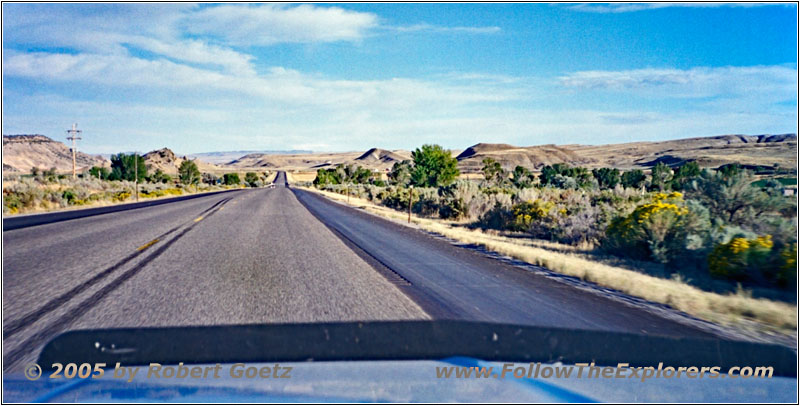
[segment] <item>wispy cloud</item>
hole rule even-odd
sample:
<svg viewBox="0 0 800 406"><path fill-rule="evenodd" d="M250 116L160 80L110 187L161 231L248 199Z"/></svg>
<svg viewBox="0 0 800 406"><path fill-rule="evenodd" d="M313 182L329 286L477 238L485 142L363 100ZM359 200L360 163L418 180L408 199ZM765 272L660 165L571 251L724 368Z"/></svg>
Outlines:
<svg viewBox="0 0 800 406"><path fill-rule="evenodd" d="M224 5L205 8L189 14L182 22L187 31L194 34L211 35L229 44L250 46L255 45L270 45L278 43L300 43L350 41L360 40L372 29L378 26L378 17L371 13L351 11L336 7L324 7L309 5L289 6L272 4L247 6L237 5Z"/></svg>
<svg viewBox="0 0 800 406"><path fill-rule="evenodd" d="M683 3L610 3L606 4L590 3L585 3L569 6L570 9L581 12L602 13L624 13L669 8L707 8L730 7L752 7L775 6L786 6L788 3L715 3L693 2L685 2Z"/></svg>
<svg viewBox="0 0 800 406"><path fill-rule="evenodd" d="M440 33L455 33L478 34L491 34L500 32L501 28L497 26L452 26L454 27L432 25L424 23L405 26L390 26L382 27L399 32L417 32Z"/></svg>
<svg viewBox="0 0 800 406"><path fill-rule="evenodd" d="M688 69L644 69L617 71L580 71L559 77L559 82L565 87L577 89L596 89L623 92L657 93L661 97L675 97L696 98L718 96L739 96L768 95L771 100L781 100L795 97L797 86L797 68L787 66L752 66L750 67L699 67Z"/></svg>

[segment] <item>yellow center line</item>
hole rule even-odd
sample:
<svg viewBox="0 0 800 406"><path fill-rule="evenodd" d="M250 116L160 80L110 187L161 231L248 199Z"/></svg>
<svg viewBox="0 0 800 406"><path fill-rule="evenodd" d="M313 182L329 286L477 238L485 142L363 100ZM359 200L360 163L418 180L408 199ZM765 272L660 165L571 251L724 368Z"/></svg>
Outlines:
<svg viewBox="0 0 800 406"><path fill-rule="evenodd" d="M201 216L199 217L195 219L194 218L194 222L198 222L202 220L205 217Z"/></svg>
<svg viewBox="0 0 800 406"><path fill-rule="evenodd" d="M145 244L138 248L137 247L137 251L142 251L146 249L159 241L159 239L157 238Z"/></svg>

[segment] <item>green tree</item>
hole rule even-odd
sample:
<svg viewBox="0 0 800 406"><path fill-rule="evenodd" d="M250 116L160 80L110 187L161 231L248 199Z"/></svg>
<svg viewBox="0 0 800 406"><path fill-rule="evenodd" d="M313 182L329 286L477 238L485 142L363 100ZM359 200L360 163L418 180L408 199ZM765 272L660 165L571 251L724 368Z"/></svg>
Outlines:
<svg viewBox="0 0 800 406"><path fill-rule="evenodd" d="M341 184L344 173L339 171L336 169L318 169L316 178L314 179L313 184L317 186L322 186L330 184Z"/></svg>
<svg viewBox="0 0 800 406"><path fill-rule="evenodd" d="M699 165L694 161L688 162L676 169L672 179L672 188L675 190L681 190L690 182L694 179L700 176L701 171Z"/></svg>
<svg viewBox="0 0 800 406"><path fill-rule="evenodd" d="M203 173L201 182L207 184L211 185L215 185L219 183L219 179L216 175L209 173Z"/></svg>
<svg viewBox="0 0 800 406"><path fill-rule="evenodd" d="M388 175L388 177L392 183L396 185L407 186L411 181L411 175L413 168L412 162L409 160L404 160L399 162L395 162L391 170Z"/></svg>
<svg viewBox="0 0 800 406"><path fill-rule="evenodd" d="M108 179L115 180L120 180L135 181L137 177L136 172L138 169L138 179L141 180L147 179L147 169L144 158L138 154L129 154L119 153L111 156L111 173Z"/></svg>
<svg viewBox="0 0 800 406"><path fill-rule="evenodd" d="M223 183L226 185L237 185L241 183L238 173L227 173L223 175Z"/></svg>
<svg viewBox="0 0 800 406"><path fill-rule="evenodd" d="M516 187L521 188L528 188L534 185L535 180L535 176L527 168L518 165L514 169L512 176L512 182Z"/></svg>
<svg viewBox="0 0 800 406"><path fill-rule="evenodd" d="M165 173L160 169L156 169L154 173L150 175L149 180L150 182L155 183L162 183L166 184L172 180L172 177Z"/></svg>
<svg viewBox="0 0 800 406"><path fill-rule="evenodd" d="M664 191L670 189L671 183L673 176L673 172L671 168L667 165L662 162L658 162L651 170L651 188L660 191Z"/></svg>
<svg viewBox="0 0 800 406"><path fill-rule="evenodd" d="M256 187L258 183L259 179L258 175L254 172L247 172L245 175L245 182L251 187Z"/></svg>
<svg viewBox="0 0 800 406"><path fill-rule="evenodd" d="M457 160L451 156L450 152L437 145L430 145L426 144L412 152L412 158L414 162L414 166L411 176L412 183L417 186L426 187L436 187L449 185L456 179L460 172L457 167Z"/></svg>
<svg viewBox="0 0 800 406"><path fill-rule="evenodd" d="M556 163L558 164L549 165L542 168L539 178L542 185L548 185L566 189L591 186L593 177L587 168L579 167L572 167L563 163Z"/></svg>
<svg viewBox="0 0 800 406"><path fill-rule="evenodd" d="M620 183L620 173L618 169L614 168L600 168L592 170L593 177L598 181L599 188L603 189L613 189L616 185Z"/></svg>
<svg viewBox="0 0 800 406"><path fill-rule="evenodd" d="M621 177L621 182L624 187L629 188L641 188L645 184L646 178L645 173L641 170L636 169L624 172Z"/></svg>
<svg viewBox="0 0 800 406"><path fill-rule="evenodd" d="M41 172L41 170L37 167L35 166L31 168L31 172L30 172L33 177L38 177Z"/></svg>
<svg viewBox="0 0 800 406"><path fill-rule="evenodd" d="M496 185L502 185L507 178L505 172L502 167L500 163L490 157L485 157L482 162L483 166L482 170L485 179L488 183Z"/></svg>
<svg viewBox="0 0 800 406"><path fill-rule="evenodd" d="M94 177L103 180L108 179L110 175L110 172L107 168L103 167L94 166L89 170L89 174Z"/></svg>
<svg viewBox="0 0 800 406"><path fill-rule="evenodd" d="M195 162L191 160L184 160L181 164L178 169L180 182L183 184L189 185L198 183L201 179L201 174Z"/></svg>

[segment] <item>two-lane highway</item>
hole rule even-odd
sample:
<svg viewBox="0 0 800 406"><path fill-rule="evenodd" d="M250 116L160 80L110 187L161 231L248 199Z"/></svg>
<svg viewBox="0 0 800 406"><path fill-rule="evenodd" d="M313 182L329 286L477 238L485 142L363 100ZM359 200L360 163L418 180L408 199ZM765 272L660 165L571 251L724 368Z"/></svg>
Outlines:
<svg viewBox="0 0 800 406"><path fill-rule="evenodd" d="M12 370L33 360L44 344L62 331L83 328L209 325L256 323L414 319L441 318L679 336L709 336L703 331L515 268L413 230L329 201L313 193L285 187L285 174L280 173L275 188L247 189L154 206L17 229L4 232L3 287L4 370Z"/></svg>
<svg viewBox="0 0 800 406"><path fill-rule="evenodd" d="M275 189L249 189L174 203L83 218L4 232L3 302L4 364L6 371L31 361L46 342L60 332L82 328L207 325L257 323L369 320L426 319L427 314L360 258L303 207L281 181Z"/></svg>

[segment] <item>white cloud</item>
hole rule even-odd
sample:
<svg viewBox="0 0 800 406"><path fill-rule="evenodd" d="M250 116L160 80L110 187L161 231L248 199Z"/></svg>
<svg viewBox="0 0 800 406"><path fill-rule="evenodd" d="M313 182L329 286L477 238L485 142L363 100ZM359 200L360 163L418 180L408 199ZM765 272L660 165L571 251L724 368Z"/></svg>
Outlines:
<svg viewBox="0 0 800 406"><path fill-rule="evenodd" d="M774 6L786 6L788 3L720 3L698 2L685 2L683 3L614 3L606 4L586 3L569 6L569 8L576 11L596 13L619 13L634 12L667 8L706 8L729 7L749 7Z"/></svg>
<svg viewBox="0 0 800 406"><path fill-rule="evenodd" d="M253 56L238 52L231 49L209 44L203 40L164 41L152 38L137 36L120 37L119 42L137 47L176 60L206 65L219 66L235 74L254 75Z"/></svg>
<svg viewBox="0 0 800 406"><path fill-rule="evenodd" d="M253 6L227 5L208 7L189 14L183 23L187 31L194 34L213 35L230 44L243 45L270 45L278 43L299 43L349 41L355 41L364 37L369 30L378 26L378 17L371 13L357 12L335 7L304 5L291 7L273 4Z"/></svg>
<svg viewBox="0 0 800 406"><path fill-rule="evenodd" d="M443 26L438 26L425 23L406 26L383 27L399 32L419 32L442 33L456 33L479 34L490 34L500 32L502 28L495 26L455 26L451 27Z"/></svg>
<svg viewBox="0 0 800 406"><path fill-rule="evenodd" d="M660 97L672 97L697 98L719 96L736 96L769 95L770 99L780 100L796 97L797 79L797 69L786 66L752 66L750 67L698 67L684 70L678 69L644 69L617 71L581 71L562 76L558 79L564 87L579 89L594 89L623 92L634 92L656 94Z"/></svg>

